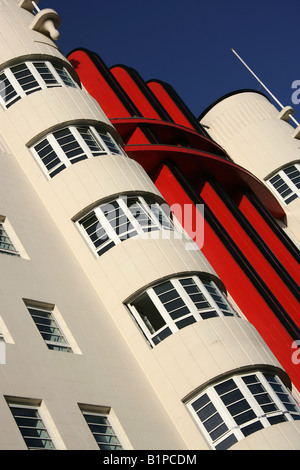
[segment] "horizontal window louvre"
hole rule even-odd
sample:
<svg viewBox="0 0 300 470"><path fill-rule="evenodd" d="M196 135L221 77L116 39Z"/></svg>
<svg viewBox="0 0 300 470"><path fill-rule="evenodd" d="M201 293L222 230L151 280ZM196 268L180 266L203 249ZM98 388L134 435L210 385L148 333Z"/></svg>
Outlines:
<svg viewBox="0 0 300 470"><path fill-rule="evenodd" d="M98 131L99 135L109 151L109 153L115 154L119 154L120 152L120 150L118 146L109 133L105 132Z"/></svg>
<svg viewBox="0 0 300 470"><path fill-rule="evenodd" d="M54 445L46 428L43 421L40 416L38 408L24 406L18 405L10 404L10 409L18 427L27 446L29 450L55 449Z"/></svg>
<svg viewBox="0 0 300 470"><path fill-rule="evenodd" d="M46 63L41 62L39 63L34 63L34 66L47 86L51 87L52 86L59 85L58 81L57 80L49 69L49 68Z"/></svg>
<svg viewBox="0 0 300 470"><path fill-rule="evenodd" d="M96 140L95 136L93 134L89 128L80 127L79 126L78 131L83 139L87 145L93 156L101 155L101 154L105 153L103 146L101 146L100 142Z"/></svg>
<svg viewBox="0 0 300 470"><path fill-rule="evenodd" d="M56 65L55 70L61 79L63 83L67 86L71 87L76 88L76 84L70 75L65 68L61 68L57 66Z"/></svg>
<svg viewBox="0 0 300 470"><path fill-rule="evenodd" d="M90 413L83 410L83 415L98 445L99 449L112 451L118 450L122 450L123 448L115 432L106 415L98 413Z"/></svg>
<svg viewBox="0 0 300 470"><path fill-rule="evenodd" d="M0 222L0 253L2 253L15 256L20 256L19 252L17 251L10 238L2 222Z"/></svg>
<svg viewBox="0 0 300 470"><path fill-rule="evenodd" d="M36 79L26 64L20 64L22 65L15 66L11 68L11 70L16 79L26 94L29 94L33 92L41 89L41 87Z"/></svg>
<svg viewBox="0 0 300 470"><path fill-rule="evenodd" d="M27 305L27 308L33 320L46 344L49 349L54 350L68 352L72 352L71 348L68 344L62 332L53 315L53 312L51 308L46 309L45 307L38 307Z"/></svg>

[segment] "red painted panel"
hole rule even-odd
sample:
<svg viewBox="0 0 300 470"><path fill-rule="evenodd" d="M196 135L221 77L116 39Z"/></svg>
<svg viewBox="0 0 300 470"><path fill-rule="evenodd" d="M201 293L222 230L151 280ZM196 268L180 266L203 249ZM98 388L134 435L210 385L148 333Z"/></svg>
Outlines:
<svg viewBox="0 0 300 470"><path fill-rule="evenodd" d="M144 117L156 119L162 119L158 113L146 97L139 87L125 68L120 66L115 66L110 69L111 72L131 99L136 105ZM121 117L120 115L117 117Z"/></svg>
<svg viewBox="0 0 300 470"><path fill-rule="evenodd" d="M127 138L125 143L128 145L137 144L149 144L150 142L149 140L144 133L139 127L136 127L134 131L131 133L130 137Z"/></svg>
<svg viewBox="0 0 300 470"><path fill-rule="evenodd" d="M286 269L297 283L300 283L300 271L298 263L289 251L276 235L256 209L246 195L243 196L239 203L239 207L249 221L278 259L280 262Z"/></svg>
<svg viewBox="0 0 300 470"><path fill-rule="evenodd" d="M86 89L96 100L104 111L108 118L121 117L130 117L131 115L120 99L118 97L108 82L100 72L95 64L86 52L80 50L76 50L69 55L68 59L75 69L82 83ZM98 66L101 66L100 61Z"/></svg>
<svg viewBox="0 0 300 470"><path fill-rule="evenodd" d="M211 227L204 218L204 246L200 249L224 283L228 291L248 320L252 323L288 374L296 387L300 390L300 370L298 366L292 362L292 355L293 351L291 348L293 341L289 335L242 270L227 250ZM169 205L176 208L176 205L193 204L191 200L171 172L165 165L162 169L155 182L156 185Z"/></svg>
<svg viewBox="0 0 300 470"><path fill-rule="evenodd" d="M201 191L201 196L211 209L217 218L233 240L241 250L261 278L267 285L281 304L296 323L300 326L300 316L299 303L277 273L267 261L255 244L241 226L222 200L214 190L210 184L206 182Z"/></svg>
<svg viewBox="0 0 300 470"><path fill-rule="evenodd" d="M153 81L152 83L151 81L147 83L149 88L150 88L162 105L167 111L170 116L171 116L175 123L194 129L188 119L187 119L163 86L161 83Z"/></svg>

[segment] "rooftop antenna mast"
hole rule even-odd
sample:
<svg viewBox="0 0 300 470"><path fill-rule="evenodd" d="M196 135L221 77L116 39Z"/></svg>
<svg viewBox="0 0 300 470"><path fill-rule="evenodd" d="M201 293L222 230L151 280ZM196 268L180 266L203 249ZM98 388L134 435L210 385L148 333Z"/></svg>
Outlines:
<svg viewBox="0 0 300 470"><path fill-rule="evenodd" d="M255 74L250 68L242 59L236 52L234 49L231 49L232 51L236 56L242 63L250 72L261 85L273 99L280 107L282 110L284 107L271 92L264 84ZM291 119L298 127L299 123L292 117L294 116L290 116Z"/></svg>

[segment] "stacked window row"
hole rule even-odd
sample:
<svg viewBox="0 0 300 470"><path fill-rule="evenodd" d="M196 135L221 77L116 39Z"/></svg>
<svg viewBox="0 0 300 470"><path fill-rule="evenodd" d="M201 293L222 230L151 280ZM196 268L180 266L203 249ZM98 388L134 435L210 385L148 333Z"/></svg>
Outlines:
<svg viewBox="0 0 300 470"><path fill-rule="evenodd" d="M33 154L48 177L53 177L65 168L81 160L105 154L113 154L127 156L122 148L114 139L111 134L104 129L97 126L81 125L76 125L63 128L51 133L44 137L31 148ZM4 69L0 74L0 104L7 109L22 98L37 91L48 88L59 87L67 87L78 88L78 86L68 71L64 66L48 61L26 61L26 62Z"/></svg>
<svg viewBox="0 0 300 470"><path fill-rule="evenodd" d="M272 373L256 370L244 375L235 375L210 387L186 404L198 427L212 449L217 450L226 450L246 437L262 429L281 423L300 420L300 407L280 378ZM52 425L47 423L47 415L43 414L43 402L34 403L27 399L6 398L6 401L28 449L30 450L43 449L52 450L58 448L52 436L57 435ZM115 417L111 419L110 409L95 406L91 407L78 405L82 414L100 450L122 450L128 447L123 438L123 443L118 431L121 426Z"/></svg>
<svg viewBox="0 0 300 470"><path fill-rule="evenodd" d="M208 388L186 404L212 449L228 449L236 442L261 429L278 423L300 419L300 408L279 378L273 375L256 371L247 375L232 377ZM153 348L171 334L195 322L218 316L232 316L236 314L219 288L213 281L195 275L171 278L149 288L126 305ZM79 350L74 339L68 330L55 306L35 301L24 300L27 309L44 342L50 350L71 353ZM12 401L10 408L29 449L40 448L56 448L36 406L24 406L23 402ZM100 412L85 410L83 414L89 427L95 438L100 449L114 450L123 448L106 415Z"/></svg>
<svg viewBox="0 0 300 470"><path fill-rule="evenodd" d="M170 209L168 205L164 203L158 203L151 197L137 196L128 196L124 195L99 205L75 222L75 224L86 242L96 256L100 256L116 245L132 237L147 238L152 238L157 239L160 235L164 238L168 238L170 232L174 232L174 226L171 217ZM20 256L20 250L17 249L16 245L21 245L6 218L0 216L0 253L5 253L17 256ZM184 234L178 232L178 236L184 236Z"/></svg>
<svg viewBox="0 0 300 470"><path fill-rule="evenodd" d="M289 204L300 195L300 163L296 163L287 167L286 167L273 176L268 180L272 187L280 197L281 200L285 202L285 204Z"/></svg>
<svg viewBox="0 0 300 470"><path fill-rule="evenodd" d="M28 450L54 450L60 447L55 442L55 433L52 425L47 423L47 416L44 411L43 403L25 399L7 398L6 400L15 421L24 440ZM100 450L110 450L108 451L122 450L123 446L111 422L110 410L102 407L91 408L79 406L81 412ZM118 421L115 426L118 427Z"/></svg>

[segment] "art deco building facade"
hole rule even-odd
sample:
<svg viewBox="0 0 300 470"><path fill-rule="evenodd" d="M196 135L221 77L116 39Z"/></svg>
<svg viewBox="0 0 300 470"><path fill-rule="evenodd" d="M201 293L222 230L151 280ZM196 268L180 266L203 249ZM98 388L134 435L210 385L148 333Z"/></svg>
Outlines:
<svg viewBox="0 0 300 470"><path fill-rule="evenodd" d="M262 170L258 153L251 168L238 146L236 157L211 112L218 114L218 104L206 113L199 124L169 86L156 81L145 84L136 73L118 66L109 71L98 56L78 49L65 58L57 47L59 16L52 9L39 10L31 0L0 0L1 11L0 92L0 157L1 171L0 216L1 252L0 323L2 360L0 366L0 449L52 448L57 449L155 450L258 449L300 449L299 366L292 359L292 343L297 340L297 242L273 220L285 217L283 206L262 179L285 174L284 168L295 164L296 155L268 162ZM205 229L197 239L191 219ZM254 93L254 101L264 100Z"/></svg>

